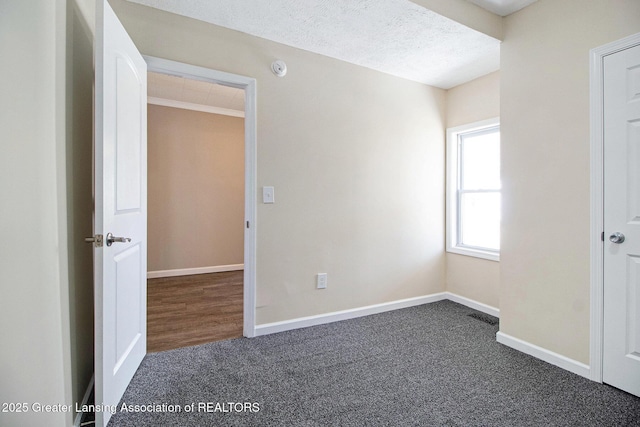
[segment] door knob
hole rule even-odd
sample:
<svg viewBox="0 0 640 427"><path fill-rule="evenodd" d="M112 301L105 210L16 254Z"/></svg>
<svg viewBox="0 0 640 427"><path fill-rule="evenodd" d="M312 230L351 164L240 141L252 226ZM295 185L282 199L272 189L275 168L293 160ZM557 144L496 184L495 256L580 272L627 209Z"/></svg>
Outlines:
<svg viewBox="0 0 640 427"><path fill-rule="evenodd" d="M112 233L108 233L106 237L106 242L107 246L111 246L112 244L117 242L126 243L131 241L131 239L126 237L114 237Z"/></svg>
<svg viewBox="0 0 640 427"><path fill-rule="evenodd" d="M625 240L625 235L619 232L615 232L609 236L609 240L613 243L620 244L624 242Z"/></svg>

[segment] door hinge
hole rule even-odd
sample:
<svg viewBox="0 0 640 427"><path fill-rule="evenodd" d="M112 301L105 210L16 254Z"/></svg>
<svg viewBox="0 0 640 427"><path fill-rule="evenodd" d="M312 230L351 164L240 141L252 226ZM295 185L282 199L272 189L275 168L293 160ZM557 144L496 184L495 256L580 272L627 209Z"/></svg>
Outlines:
<svg viewBox="0 0 640 427"><path fill-rule="evenodd" d="M605 235L604 230L601 234L601 241L603 241L604 243L605 239Z"/></svg>
<svg viewBox="0 0 640 427"><path fill-rule="evenodd" d="M94 246L97 247L102 247L103 245L103 235L101 234L97 234L93 237L88 237L84 239L84 241L90 243L94 243Z"/></svg>
<svg viewBox="0 0 640 427"><path fill-rule="evenodd" d="M247 229L250 228L250 224L249 221L246 221L246 227Z"/></svg>

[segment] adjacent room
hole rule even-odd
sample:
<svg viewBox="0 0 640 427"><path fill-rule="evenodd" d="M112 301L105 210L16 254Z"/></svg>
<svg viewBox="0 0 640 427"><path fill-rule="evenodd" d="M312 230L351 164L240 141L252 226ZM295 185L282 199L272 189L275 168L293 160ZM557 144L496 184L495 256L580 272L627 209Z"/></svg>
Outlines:
<svg viewBox="0 0 640 427"><path fill-rule="evenodd" d="M155 352L242 336L244 236L244 91L233 87L158 73L148 72L147 83L148 222L147 352Z"/></svg>

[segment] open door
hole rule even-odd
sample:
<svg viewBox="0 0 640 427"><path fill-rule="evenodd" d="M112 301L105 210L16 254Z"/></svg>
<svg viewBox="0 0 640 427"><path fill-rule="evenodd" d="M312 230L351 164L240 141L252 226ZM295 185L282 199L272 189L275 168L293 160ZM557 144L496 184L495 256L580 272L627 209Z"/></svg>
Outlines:
<svg viewBox="0 0 640 427"><path fill-rule="evenodd" d="M146 353L146 227L147 205L146 187L146 63L106 0L97 0L97 9L95 58L95 190L94 237L95 301L95 405L117 405L134 374ZM96 412L96 425L105 426L111 415L110 411Z"/></svg>

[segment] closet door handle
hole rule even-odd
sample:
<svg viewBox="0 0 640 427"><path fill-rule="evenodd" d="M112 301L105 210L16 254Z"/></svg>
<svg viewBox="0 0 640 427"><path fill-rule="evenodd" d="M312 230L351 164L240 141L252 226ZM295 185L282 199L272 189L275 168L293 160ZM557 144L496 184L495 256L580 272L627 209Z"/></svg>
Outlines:
<svg viewBox="0 0 640 427"><path fill-rule="evenodd" d="M624 242L625 240L625 235L619 232L615 232L609 236L609 240L613 243L620 244Z"/></svg>

